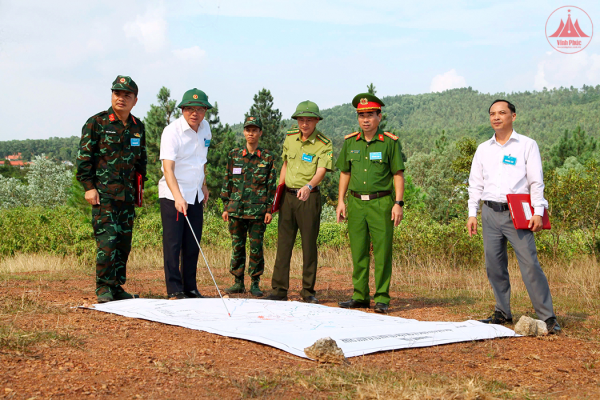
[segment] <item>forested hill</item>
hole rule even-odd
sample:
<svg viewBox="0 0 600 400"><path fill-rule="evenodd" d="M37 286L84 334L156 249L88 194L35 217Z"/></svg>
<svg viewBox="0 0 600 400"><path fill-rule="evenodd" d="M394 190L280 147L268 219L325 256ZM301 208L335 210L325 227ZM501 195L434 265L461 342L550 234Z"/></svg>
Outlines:
<svg viewBox="0 0 600 400"><path fill-rule="evenodd" d="M578 124L590 136L598 138L600 134L600 85L595 86L585 86L581 89L567 88L528 92L485 94L469 88L454 89L439 93L391 96L381 98L387 106L382 109L387 115L386 130L396 130L402 141L405 153L409 156L419 151L427 152L433 148L435 141L444 129L448 140L454 140L463 136L473 137L479 142L490 137L493 132L489 124L488 107L496 99L501 98L509 100L516 106L517 116L515 123L515 130L537 140L543 151L553 145L566 130L572 131ZM340 148L343 136L354 131L357 127L356 113L350 103L322 111L324 119L319 125L319 129L332 138L335 147Z"/></svg>
<svg viewBox="0 0 600 400"><path fill-rule="evenodd" d="M581 89L567 88L528 92L484 94L470 88L454 89L439 93L431 93L415 95L402 95L383 97L385 103L384 112L387 118L385 129L400 135L405 154L409 157L416 152L429 152L434 146L435 140L445 131L448 140L452 141L464 136L474 137L478 143L492 136L492 131L488 118L488 107L495 99L502 98L510 100L516 105L517 111L516 130L537 140L543 153L553 145L566 130L572 131L579 125L589 136L600 138L600 86L585 86ZM79 138L74 136L69 138L52 138L45 140L22 140L0 141L0 158L16 153L21 152L26 160L43 153L55 159L73 161L77 153ZM321 111L325 119L319 124L319 129L332 138L336 156L341 146L344 135L353 132L358 127L354 108L349 103ZM234 131L241 134L242 127L240 123L230 127ZM288 128L295 121L285 120L285 124Z"/></svg>

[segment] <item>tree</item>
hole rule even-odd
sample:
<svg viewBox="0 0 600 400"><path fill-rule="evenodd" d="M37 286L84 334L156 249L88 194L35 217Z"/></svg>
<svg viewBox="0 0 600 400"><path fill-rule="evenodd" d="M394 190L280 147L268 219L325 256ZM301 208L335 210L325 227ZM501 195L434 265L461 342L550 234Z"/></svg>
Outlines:
<svg viewBox="0 0 600 400"><path fill-rule="evenodd" d="M149 180L145 187L155 186L162 176L160 158L160 141L163 130L168 125L174 120L180 117L181 111L176 107L177 101L170 98L170 90L163 86L157 95L158 105L151 104L150 109L143 121L145 125L146 133L146 146L148 157L147 173Z"/></svg>
<svg viewBox="0 0 600 400"><path fill-rule="evenodd" d="M214 107L206 113L205 119L210 123L212 137L210 146L207 157L206 172L206 179L208 188L210 193L209 200L212 206L219 198L220 193L226 173L228 154L236 145L235 133L230 128L229 124L223 125L220 121L218 114L218 103L215 102Z"/></svg>
<svg viewBox="0 0 600 400"><path fill-rule="evenodd" d="M274 158L275 164L278 168L282 165L281 158L282 146L284 138L284 125L281 121L283 116L278 109L273 109L273 98L270 91L264 88L253 97L254 103L244 117L253 116L258 116L261 120L263 127L263 134L261 138L261 147L270 151Z"/></svg>
<svg viewBox="0 0 600 400"><path fill-rule="evenodd" d="M583 164L590 159L591 159L599 147L595 138L586 135L585 130L584 132L578 124L571 137L567 129L565 130L563 135L558 142L554 144L550 150L550 160L549 167L553 169L561 167L569 157L576 157L580 164Z"/></svg>

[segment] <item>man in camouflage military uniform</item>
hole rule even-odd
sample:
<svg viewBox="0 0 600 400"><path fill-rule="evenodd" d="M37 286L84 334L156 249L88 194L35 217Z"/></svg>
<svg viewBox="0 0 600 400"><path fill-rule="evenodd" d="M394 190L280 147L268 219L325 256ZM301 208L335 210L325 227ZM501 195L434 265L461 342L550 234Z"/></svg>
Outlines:
<svg viewBox="0 0 600 400"><path fill-rule="evenodd" d="M286 184L286 192L281 203L278 224L278 237L277 252L272 281L273 292L266 299L280 301L286 301L289 284L290 262L296 236L299 229L302 239L303 263L303 273L301 297L304 302L318 303L314 290L316 279L318 255L317 250L317 239L320 227L321 201L321 194L318 186L327 172L332 170L332 145L330 140L315 128L322 118L316 103L307 100L300 103L292 117L298 121L298 128L289 130L283 145L283 161L279 182Z"/></svg>
<svg viewBox="0 0 600 400"><path fill-rule="evenodd" d="M228 293L245 293L244 274L246 255L245 247L247 235L250 239L250 256L248 272L251 277L251 294L260 298L263 294L259 287L260 277L264 271L263 238L266 226L272 219L271 209L276 189L276 172L272 156L268 151L258 147L259 140L262 135L262 124L259 118L254 116L248 116L244 124L245 148L235 148L228 154L227 174L220 194L224 204L223 220L229 223L229 229L232 236L233 247L230 270L235 277L235 284L224 291Z"/></svg>
<svg viewBox="0 0 600 400"><path fill-rule="evenodd" d="M84 188L86 201L92 205L92 222L97 245L96 268L96 294L99 303L115 300L130 299L138 296L127 293L121 287L126 281L126 265L131 246L133 223L135 214L134 207L136 172L145 180L147 159L145 143L145 131L143 123L129 112L137 102L138 87L130 77L118 75L112 86L112 106L106 111L101 112L89 118L83 128L77 160L77 178Z"/></svg>

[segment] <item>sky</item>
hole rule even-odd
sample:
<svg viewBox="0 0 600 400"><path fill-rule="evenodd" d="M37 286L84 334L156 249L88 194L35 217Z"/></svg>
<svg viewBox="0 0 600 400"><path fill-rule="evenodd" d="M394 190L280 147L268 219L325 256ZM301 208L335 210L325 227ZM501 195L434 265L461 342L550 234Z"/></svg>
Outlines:
<svg viewBox="0 0 600 400"><path fill-rule="evenodd" d="M110 85L118 74L131 76L139 86L139 101L131 113L143 119L162 85L168 87L178 103L187 89L198 88L206 92L211 102L218 102L222 123L240 123L253 102L253 96L263 88L270 89L276 106L288 119L300 101L313 100L323 109L349 102L371 82L376 86L378 96L428 93L469 86L483 93L528 91L550 88L600 84L600 34L595 36L584 50L575 54L563 54L553 48L546 37L546 24L557 25L555 9L571 4L582 30L591 36L593 28L580 9L600 27L600 1L590 0L567 3L556 1L428 1L408 2L382 0L375 2L348 0L277 0L77 1L0 0L0 140L35 139L80 135L83 124L91 116L110 107ZM548 26L549 36L559 27Z"/></svg>

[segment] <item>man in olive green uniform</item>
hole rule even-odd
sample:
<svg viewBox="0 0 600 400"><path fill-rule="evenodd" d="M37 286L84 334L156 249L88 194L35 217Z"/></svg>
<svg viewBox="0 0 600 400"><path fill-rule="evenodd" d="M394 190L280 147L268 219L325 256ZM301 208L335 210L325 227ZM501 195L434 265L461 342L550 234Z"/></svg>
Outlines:
<svg viewBox="0 0 600 400"><path fill-rule="evenodd" d="M283 145L283 164L280 175L279 184L285 183L286 191L281 203L278 227L278 242L276 259L272 279L272 292L266 299L273 300L287 300L291 255L297 233L300 229L303 254L303 287L300 295L305 302L318 303L314 290L317 268L317 239L320 225L321 203L321 195L318 186L327 172L332 170L332 145L330 140L315 128L317 123L323 119L316 104L307 100L299 104L292 118L297 120L298 128L289 130Z"/></svg>
<svg viewBox="0 0 600 400"><path fill-rule="evenodd" d="M251 277L251 294L260 298L263 294L259 287L260 278L264 270L263 239L266 226L272 219L271 209L276 189L276 171L272 155L266 150L259 147L259 140L262 135L262 124L259 118L254 116L248 116L245 121L243 133L246 139L246 147L233 149L228 155L227 174L221 192L221 196L224 205L223 220L229 223L229 228L232 238L232 254L230 271L235 277L235 284L224 291L228 293L245 293L244 274L246 255L246 237L250 237L250 251L248 272Z"/></svg>
<svg viewBox="0 0 600 400"><path fill-rule="evenodd" d="M353 279L354 293L351 300L338 303L342 308L370 308L369 284L370 242L372 242L375 262L375 312L387 312L390 300L389 291L392 268L392 250L393 228L399 224L403 217L404 167L398 137L388 132L383 132L379 127L383 102L372 94L362 93L354 98L352 104L357 108L358 120L361 130L346 136L336 167L340 169L339 195L337 210L337 222L346 217L346 207L344 200L348 187L350 191L348 198L348 229L353 262Z"/></svg>
<svg viewBox="0 0 600 400"><path fill-rule="evenodd" d="M83 127L77 160L77 178L84 188L86 201L92 205L92 222L97 245L96 268L96 294L99 303L136 297L124 291L121 286L126 283L126 265L131 246L133 223L135 213L134 208L136 173L145 180L147 159L145 143L145 131L143 123L129 112L137 102L138 87L130 77L118 75L112 86L112 106L106 111L101 112L89 118Z"/></svg>

